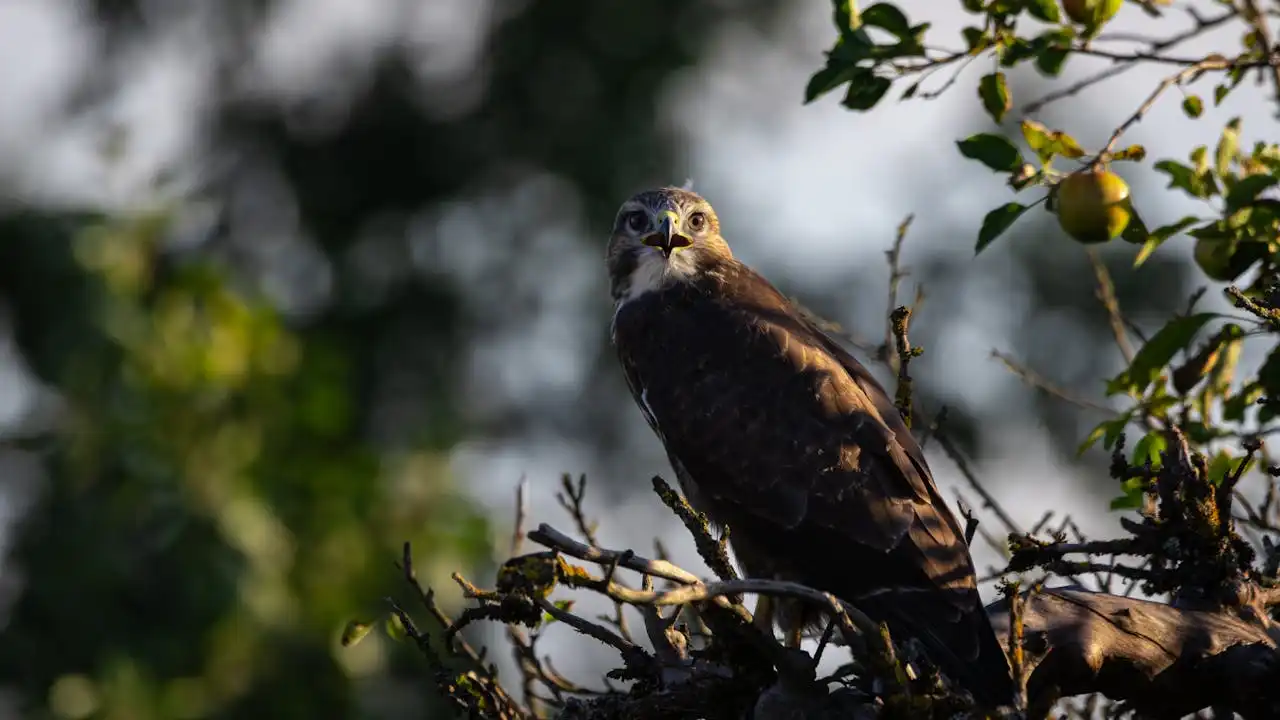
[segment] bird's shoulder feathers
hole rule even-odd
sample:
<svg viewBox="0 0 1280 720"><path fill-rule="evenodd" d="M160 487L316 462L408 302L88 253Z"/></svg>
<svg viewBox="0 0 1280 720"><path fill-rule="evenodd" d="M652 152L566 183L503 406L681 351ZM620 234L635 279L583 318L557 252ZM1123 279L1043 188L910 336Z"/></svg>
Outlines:
<svg viewBox="0 0 1280 720"><path fill-rule="evenodd" d="M618 309L613 336L631 391L676 463L732 527L734 518L780 531L817 532L823 537L842 538L886 554L906 541L919 551L919 561L902 580L929 589L972 589L972 566L958 525L937 491L921 451L887 394L862 365L814 324L761 276L733 260L693 283L681 283L636 299ZM976 603L976 593L961 592L957 602Z"/></svg>

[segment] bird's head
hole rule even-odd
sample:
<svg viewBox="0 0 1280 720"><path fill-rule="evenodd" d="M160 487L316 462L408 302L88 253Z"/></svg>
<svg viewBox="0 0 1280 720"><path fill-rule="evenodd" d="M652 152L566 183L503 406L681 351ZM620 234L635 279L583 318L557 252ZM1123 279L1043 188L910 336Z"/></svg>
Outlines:
<svg viewBox="0 0 1280 720"><path fill-rule="evenodd" d="M616 216L607 250L607 263L611 281L611 292L616 301L626 300L675 282L689 282L733 256L721 235L718 218L709 203L699 195L687 189L666 187L639 193L622 204Z"/></svg>

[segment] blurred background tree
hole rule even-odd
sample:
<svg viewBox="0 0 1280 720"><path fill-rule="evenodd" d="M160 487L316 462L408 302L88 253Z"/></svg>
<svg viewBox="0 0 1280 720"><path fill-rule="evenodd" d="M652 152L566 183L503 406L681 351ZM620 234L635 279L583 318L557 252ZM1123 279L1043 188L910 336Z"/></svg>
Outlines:
<svg viewBox="0 0 1280 720"><path fill-rule="evenodd" d="M417 548L420 574L434 586L457 566L483 571L506 532L509 491L519 472L588 471L608 505L623 506L665 460L630 404L608 348L601 238L618 202L642 186L694 179L733 223L735 249L817 310L857 330L881 327L885 248L901 215L957 195L958 169L887 126L858 125L836 107L839 129L823 143L892 148L894 168L850 171L886 194L857 197L857 229L775 224L843 211L751 155L705 157L711 136L766 137L764 154L787 160L786 138L798 136L775 107L792 108L829 35L829 5L762 0L553 1L245 0L183 4L142 0L8 0L0 6L0 331L10 338L0 364L0 488L8 539L0 579L0 716L40 718L418 717L439 709L416 656L378 640L341 652L337 640L347 618L381 612L380 597L402 591L392 564L406 539ZM1088 389L1119 365L1085 258L1067 243L1038 241L1058 231L1047 221L1025 221L1001 258L974 270L969 229L955 242L955 212L932 212L913 229L911 264L930 295L912 334L931 351L915 366L925 405L949 404L952 432L982 456L1008 452L1001 439L1012 427L1040 427L1068 465L1082 431L1096 423L1010 383L974 396L975 330L1069 389ZM1157 255L1143 276L1119 275L1118 295L1133 318L1162 318L1185 281L1180 258ZM824 274L797 261L808 236L826 240ZM985 121L974 97L944 120L957 130ZM799 169L823 183L825 155ZM929 187L901 173L928 165ZM1030 94L1039 80L1032 73L1012 79ZM961 213L976 228L982 201Z"/></svg>
<svg viewBox="0 0 1280 720"><path fill-rule="evenodd" d="M505 317L477 317L458 285L410 248L414 215L487 187L548 178L526 202L545 221L567 209L554 203L571 193L591 217L603 216L624 189L664 174L670 149L654 118L660 87L674 72L697 61L701 36L732 17L767 23L780 3L651 3L539 2L514 10L474 60L486 73L426 104L433 66L417 67L413 48L384 48L363 68L340 68L333 83L309 98L253 94L254 70L238 53L278 13L307 12L294 4L236 1L185 13L147 1L80 4L78 20L99 34L103 71L88 74L73 91L86 98L59 120L95 124L118 79L106 66L154 42L178 42L196 21L213 36L219 81L198 102L210 104L198 159L165 172L217 164L193 186L188 177L162 177L121 203L40 202L11 180L0 220L0 303L22 362L40 386L41 402L10 428L4 463L9 502L26 501L4 569L7 592L0 642L0 679L13 717L195 718L200 717L416 717L439 705L414 658L377 642L339 653L341 625L401 588L392 564L406 539L419 548L419 572L428 576L489 561L490 533L483 512L458 489L448 452L471 433L496 433L539 420L532 414L475 419L458 379L474 337L489 325L526 322L517 293L539 240L532 222L494 258L482 282L515 290ZM139 142L136 129L102 122L100 151L125 165ZM21 3L0 12L12 24L37 11ZM449 235L443 245L486 243L487 237Z"/></svg>

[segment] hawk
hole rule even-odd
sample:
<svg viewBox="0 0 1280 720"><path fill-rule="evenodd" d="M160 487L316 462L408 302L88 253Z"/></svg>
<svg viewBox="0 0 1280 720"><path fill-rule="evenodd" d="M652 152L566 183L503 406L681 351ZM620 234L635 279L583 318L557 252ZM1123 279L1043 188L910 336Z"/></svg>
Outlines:
<svg viewBox="0 0 1280 720"><path fill-rule="evenodd" d="M607 248L607 264L615 307L610 334L633 397L663 445L686 499L718 526L729 525L734 553L747 576L793 581L834 594L890 627L896 638L921 640L931 660L986 706L1012 703L1013 685L1005 656L980 602L973 565L961 528L938 492L922 452L890 398L864 367L762 277L732 256L710 204L693 191L670 187L640 193L620 206ZM776 620L795 646L802 630L822 619L812 610L762 600L759 616L770 630Z"/></svg>

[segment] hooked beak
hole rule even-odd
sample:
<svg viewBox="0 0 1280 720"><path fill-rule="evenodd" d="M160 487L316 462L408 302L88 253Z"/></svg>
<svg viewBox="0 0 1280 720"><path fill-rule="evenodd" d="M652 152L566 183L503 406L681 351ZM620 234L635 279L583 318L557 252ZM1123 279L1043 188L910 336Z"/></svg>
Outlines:
<svg viewBox="0 0 1280 720"><path fill-rule="evenodd" d="M643 238L642 243L648 246L657 248L662 252L665 258L669 258L674 251L691 245L692 241L689 237L679 233L679 218L673 211L665 211L660 218L657 231Z"/></svg>

